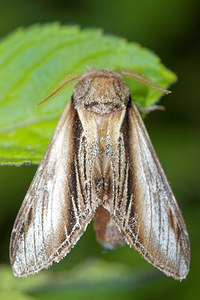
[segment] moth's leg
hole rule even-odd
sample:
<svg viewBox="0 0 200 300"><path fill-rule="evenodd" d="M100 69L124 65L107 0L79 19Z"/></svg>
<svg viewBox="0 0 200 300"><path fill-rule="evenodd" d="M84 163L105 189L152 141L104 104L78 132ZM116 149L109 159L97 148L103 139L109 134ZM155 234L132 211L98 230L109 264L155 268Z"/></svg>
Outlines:
<svg viewBox="0 0 200 300"><path fill-rule="evenodd" d="M155 110L159 110L164 111L165 109L165 107L160 105L154 105L143 107L140 103L136 102L134 102L137 108L142 114L146 115L150 112L154 111Z"/></svg>

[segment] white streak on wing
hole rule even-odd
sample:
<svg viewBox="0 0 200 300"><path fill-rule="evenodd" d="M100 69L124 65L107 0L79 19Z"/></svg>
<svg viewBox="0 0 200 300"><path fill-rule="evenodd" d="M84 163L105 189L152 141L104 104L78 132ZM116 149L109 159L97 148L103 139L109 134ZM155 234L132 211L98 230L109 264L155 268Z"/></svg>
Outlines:
<svg viewBox="0 0 200 300"><path fill-rule="evenodd" d="M129 204L127 214L125 217L125 228L129 226L128 225L130 217L132 207L133 195L131 195L130 203Z"/></svg>

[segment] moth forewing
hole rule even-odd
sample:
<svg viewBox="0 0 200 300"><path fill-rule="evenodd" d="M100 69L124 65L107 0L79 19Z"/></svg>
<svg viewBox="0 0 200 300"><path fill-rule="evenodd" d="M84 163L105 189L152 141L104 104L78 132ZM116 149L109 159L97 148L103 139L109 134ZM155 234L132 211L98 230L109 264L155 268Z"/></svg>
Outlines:
<svg viewBox="0 0 200 300"><path fill-rule="evenodd" d="M94 216L94 227L97 232L97 238L100 243L109 248L122 243L126 240L128 244L136 249L151 263L166 274L177 279L184 279L189 271L190 249L189 240L185 224L173 194L152 145L142 120L136 107L131 101L129 89L123 80L120 74L107 70L97 70L91 69L80 77L79 81L74 88L72 98L61 117L50 143L28 191L15 222L10 243L10 258L15 276L23 277L38 272L44 268L48 268L54 261L59 262L72 248L85 230L90 221Z"/></svg>
<svg viewBox="0 0 200 300"><path fill-rule="evenodd" d="M79 147L80 137L82 134L82 128L77 113L74 109L70 101L61 117L47 150L36 173L22 205L16 220L14 226L11 236L10 249L10 259L14 274L19 277L22 277L39 272L42 268L47 268L51 265L53 261L60 261L71 249L83 233L93 216L94 212L89 202L85 202L84 195L81 191L80 186L82 183L76 169L79 165L75 163L77 159L75 151Z"/></svg>
<svg viewBox="0 0 200 300"><path fill-rule="evenodd" d="M127 148L129 152L129 178L127 182L131 180L134 187L128 186L128 198L127 205L123 207L119 204L116 209L115 218L122 232L124 232L127 242L136 249L151 263L169 276L173 276L176 279L184 279L189 271L190 255L190 245L187 230L180 210L156 154L144 125L141 117L133 101L132 105L128 107L127 111L129 144Z"/></svg>

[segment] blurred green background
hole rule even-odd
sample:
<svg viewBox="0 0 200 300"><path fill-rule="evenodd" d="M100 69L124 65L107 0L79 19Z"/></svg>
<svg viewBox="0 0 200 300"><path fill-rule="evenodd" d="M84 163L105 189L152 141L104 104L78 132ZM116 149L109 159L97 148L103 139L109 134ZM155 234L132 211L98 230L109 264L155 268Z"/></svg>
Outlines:
<svg viewBox="0 0 200 300"><path fill-rule="evenodd" d="M67 257L61 262L42 274L34 276L27 280L13 278L9 265L9 238L16 215L37 167L36 166L0 167L0 187L1 191L0 228L1 243L0 254L0 294L5 299L121 299L197 299L200 294L200 261L199 257L200 245L199 231L200 227L200 191L199 186L200 174L199 153L200 155L199 114L200 107L199 92L200 43L199 36L200 21L199 14L199 0L125 0L121 1L95 0L54 1L50 0L1 0L0 5L0 33L1 37L20 26L26 26L36 23L44 23L54 21L59 21L63 24L78 24L82 27L102 27L105 32L124 37L131 41L136 41L158 54L165 65L173 70L178 75L178 82L171 87L172 94L162 99L161 104L167 108L165 112L156 111L150 114L145 120L146 125L161 162L167 175L182 211L188 228L191 242L191 269L187 279L181 282L176 281L163 275L141 258L139 254L127 246L111 251L105 251L96 241L91 223L85 234ZM38 288L37 277L42 285Z"/></svg>

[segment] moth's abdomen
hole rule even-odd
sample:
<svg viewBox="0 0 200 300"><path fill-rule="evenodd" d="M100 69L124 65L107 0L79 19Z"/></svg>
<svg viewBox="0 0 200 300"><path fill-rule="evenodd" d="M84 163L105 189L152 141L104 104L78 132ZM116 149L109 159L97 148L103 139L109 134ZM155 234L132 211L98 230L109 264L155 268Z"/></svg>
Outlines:
<svg viewBox="0 0 200 300"><path fill-rule="evenodd" d="M93 224L96 235L97 241L101 244L106 248L113 249L116 245L123 244L125 241L118 228L115 223L110 214L103 206L99 206L96 211L95 215L93 219Z"/></svg>

